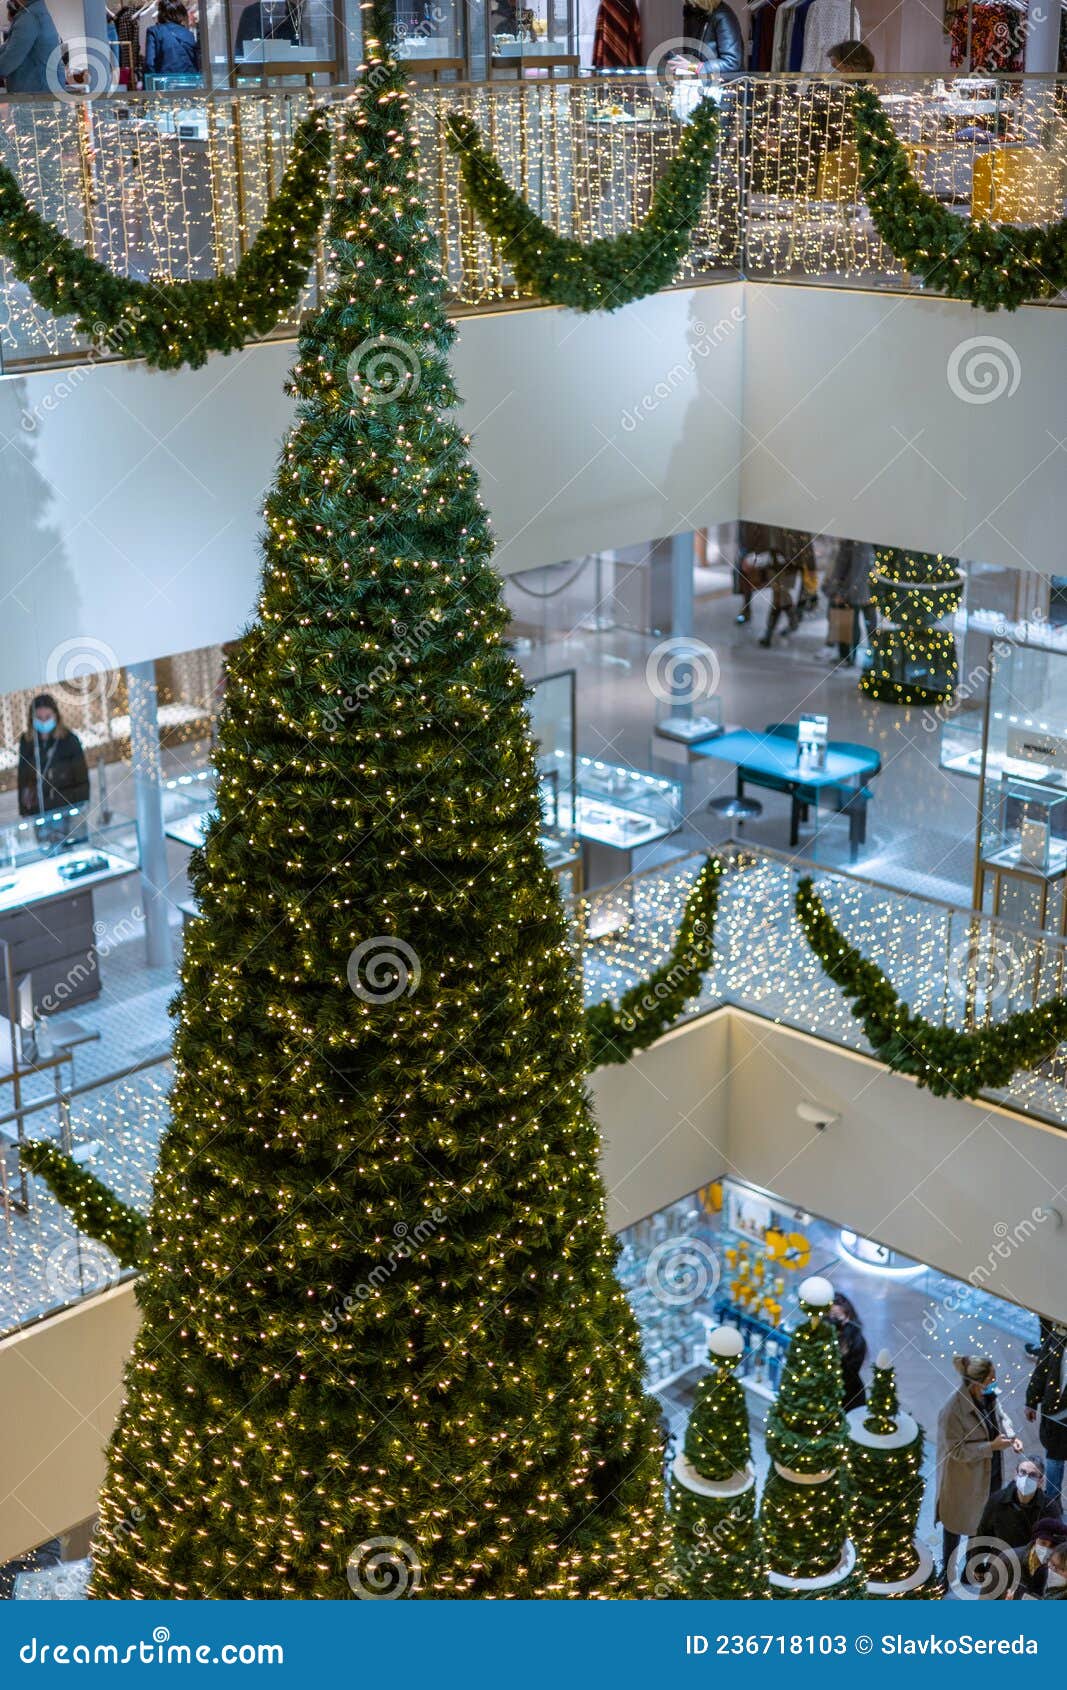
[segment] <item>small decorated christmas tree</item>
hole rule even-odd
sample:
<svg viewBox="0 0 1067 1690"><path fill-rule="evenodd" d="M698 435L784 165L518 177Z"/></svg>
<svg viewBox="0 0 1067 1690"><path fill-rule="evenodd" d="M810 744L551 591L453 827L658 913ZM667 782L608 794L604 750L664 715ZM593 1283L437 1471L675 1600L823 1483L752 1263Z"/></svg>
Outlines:
<svg viewBox="0 0 1067 1690"><path fill-rule="evenodd" d="M938 1594L930 1553L915 1537L924 1488L921 1472L924 1435L916 1421L899 1407L895 1376L888 1351L882 1350L876 1359L869 1403L853 1410L847 1415L853 1492L852 1505L853 1535L867 1575L867 1595L874 1597L923 1597Z"/></svg>
<svg viewBox="0 0 1067 1690"><path fill-rule="evenodd" d="M902 705L942 703L951 698L958 682L958 656L953 632L939 624L957 609L962 595L963 581L955 559L936 553L913 552L895 548L878 548L871 577L871 594L883 624L870 639L871 664L862 677L861 688L871 698Z"/></svg>
<svg viewBox="0 0 1067 1690"><path fill-rule="evenodd" d="M707 1599L760 1599L769 1595L759 1550L755 1480L744 1391L735 1374L744 1346L737 1328L721 1325L710 1334L709 1349L712 1368L699 1385L687 1428L684 1449L674 1461L670 1490L671 1517L674 1527L676 1572L683 1597Z"/></svg>
<svg viewBox="0 0 1067 1690"><path fill-rule="evenodd" d="M773 1596L778 1599L837 1599L864 1594L856 1550L848 1535L849 1489L846 1465L847 1433L842 1407L843 1380L837 1336L826 1315L834 1294L826 1279L813 1277L802 1282L798 1295L805 1318L792 1335L778 1398L768 1420L766 1442L771 1464L760 1511L761 1536Z"/></svg>

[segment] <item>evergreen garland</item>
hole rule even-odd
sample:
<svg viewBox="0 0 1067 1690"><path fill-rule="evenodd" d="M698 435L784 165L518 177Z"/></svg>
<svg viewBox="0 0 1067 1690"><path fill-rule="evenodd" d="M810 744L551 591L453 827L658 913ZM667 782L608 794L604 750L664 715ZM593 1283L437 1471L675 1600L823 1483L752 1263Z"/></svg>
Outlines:
<svg viewBox="0 0 1067 1690"><path fill-rule="evenodd" d="M43 1178L57 1201L66 1208L79 1231L95 1239L112 1252L123 1268L139 1268L144 1265L148 1252L148 1230L145 1218L117 1197L105 1185L58 1146L47 1140L30 1140L20 1146L20 1161L30 1172Z"/></svg>
<svg viewBox="0 0 1067 1690"><path fill-rule="evenodd" d="M852 94L856 139L863 180L863 192L879 235L897 258L929 287L990 312L1003 308L1012 310L1029 301L1054 297L1067 288L1067 218L1043 228L1002 225L956 217L917 183L908 156L874 88L858 87Z"/></svg>
<svg viewBox="0 0 1067 1690"><path fill-rule="evenodd" d="M137 1286L143 1316L108 1457L90 1594L96 1598L636 1598L652 1595L669 1570L658 1409L644 1391L638 1326L617 1277L585 1081L585 1041L565 912L540 846L541 806L522 675L506 648L507 612L467 441L459 431L436 239L421 205L407 81L391 50L388 0L364 13L367 71L339 152L340 192L330 224L336 282L302 337L292 380L297 410L265 508L264 564L257 618L232 662L219 734L217 808L192 870L200 916L185 937L171 1110L153 1190L151 1259Z"/></svg>
<svg viewBox="0 0 1067 1690"><path fill-rule="evenodd" d="M611 311L672 284L703 211L717 143L718 121L716 104L708 98L696 108L674 156L655 187L647 215L636 228L613 238L600 238L586 244L552 231L517 191L510 187L493 153L482 143L476 123L464 113L452 112L447 119L448 144L458 156L467 199L493 240L500 242L521 291L544 301L584 312Z"/></svg>
<svg viewBox="0 0 1067 1690"><path fill-rule="evenodd" d="M908 1075L936 1095L972 1099L984 1090L1004 1088L1019 1069L1031 1069L1050 1059L1067 1035L1067 997L1051 998L1034 1009L1011 1015L1002 1022L968 1033L933 1023L909 1011L881 969L845 940L817 895L811 877L805 876L798 883L795 902L796 915L810 946L827 974L851 1001L851 1014L862 1022L865 1035L876 1057L890 1070Z"/></svg>
<svg viewBox="0 0 1067 1690"><path fill-rule="evenodd" d="M285 173L256 237L231 275L158 285L116 275L51 225L29 204L10 168L0 163L0 251L38 305L60 317L74 315L78 330L92 337L93 342L159 369L202 366L211 351L231 352L269 333L298 300L311 264L328 194L331 120L328 111L313 110L296 127Z"/></svg>
<svg viewBox="0 0 1067 1690"><path fill-rule="evenodd" d="M622 995L617 1006L608 1002L589 1007L584 1015L589 1069L627 1062L639 1051L645 1049L677 1022L689 1000L699 992L704 975L712 963L714 931L723 869L721 859L708 856L688 894L672 953L663 966Z"/></svg>

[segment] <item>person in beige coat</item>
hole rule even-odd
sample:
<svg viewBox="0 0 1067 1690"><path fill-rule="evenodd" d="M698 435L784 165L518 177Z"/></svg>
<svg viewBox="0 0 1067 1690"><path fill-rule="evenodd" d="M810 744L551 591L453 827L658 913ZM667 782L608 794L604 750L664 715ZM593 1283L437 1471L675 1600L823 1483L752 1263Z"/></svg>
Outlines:
<svg viewBox="0 0 1067 1690"><path fill-rule="evenodd" d="M938 1488L935 1518L943 1527L943 1577L950 1578L950 1563L962 1539L975 1533L991 1493L1002 1485L1002 1450L1022 1448L993 1390L997 1370L991 1358L956 1356L952 1361L962 1380L940 1413L938 1421Z"/></svg>

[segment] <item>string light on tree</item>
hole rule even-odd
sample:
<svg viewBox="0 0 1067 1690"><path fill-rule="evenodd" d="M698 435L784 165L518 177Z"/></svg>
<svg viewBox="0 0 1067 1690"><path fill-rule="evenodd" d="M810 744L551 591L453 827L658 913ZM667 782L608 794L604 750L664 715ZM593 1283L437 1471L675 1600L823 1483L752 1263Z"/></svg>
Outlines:
<svg viewBox="0 0 1067 1690"><path fill-rule="evenodd" d="M871 660L861 679L861 690L876 700L903 705L944 703L953 696L958 680L958 659L955 637L949 628L939 625L959 607L964 585L956 560L937 553L911 552L895 548L877 548L870 589L882 623L869 641Z"/></svg>
<svg viewBox="0 0 1067 1690"><path fill-rule="evenodd" d="M778 1396L767 1423L766 1444L771 1464L760 1507L760 1530L773 1597L809 1600L853 1598L863 1595L864 1579L855 1547L849 1536L849 1488L845 1460L848 1437L842 1408L843 1380L837 1336L827 1317L834 1290L826 1279L816 1275L800 1283L798 1297L804 1318L792 1334Z"/></svg>
<svg viewBox="0 0 1067 1690"><path fill-rule="evenodd" d="M915 1538L924 1487L921 1469L924 1435L914 1418L900 1409L891 1357L885 1349L876 1358L868 1403L848 1412L849 1458L852 1481L852 1533L867 1576L867 1596L883 1598L924 1598L940 1596L929 1550Z"/></svg>
<svg viewBox="0 0 1067 1690"><path fill-rule="evenodd" d="M693 1599L758 1599L769 1595L762 1565L756 1516L756 1486L744 1389L735 1375L744 1350L741 1334L732 1326L719 1326L709 1334L710 1373L699 1383L687 1427L684 1448L675 1460L671 1474L670 1505L674 1533L676 1574L682 1594Z"/></svg>
<svg viewBox="0 0 1067 1690"><path fill-rule="evenodd" d="M564 912L540 848L541 806L521 673L504 646L508 619L467 443L459 432L435 240L420 203L408 88L387 44L391 10L380 0L365 7L367 72L338 148L339 192L330 224L337 282L302 338L293 378L297 418L266 505L265 560L258 616L233 658L219 733L217 811L192 871L201 914L185 938L171 1126L162 1145L149 1224L151 1258L138 1286L143 1316L101 1501L92 1594L99 1597L337 1598L359 1593L360 1550L395 1543L406 1597L634 1598L651 1595L670 1570L657 1407L644 1394L638 1329L617 1279L585 1083L586 1043ZM389 964L351 983L348 964L376 936ZM404 357L411 380L384 380L373 359L384 348Z"/></svg>

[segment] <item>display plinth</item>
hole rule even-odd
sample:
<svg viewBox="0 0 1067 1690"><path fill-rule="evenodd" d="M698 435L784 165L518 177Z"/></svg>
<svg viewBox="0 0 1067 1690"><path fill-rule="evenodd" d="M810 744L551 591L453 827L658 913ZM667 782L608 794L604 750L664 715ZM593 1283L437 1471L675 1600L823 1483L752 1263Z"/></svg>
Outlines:
<svg viewBox="0 0 1067 1690"><path fill-rule="evenodd" d="M912 1539L917 1559L917 1565L914 1571L904 1580L891 1583L882 1583L875 1581L868 1581L866 1588L868 1596L874 1598L902 1598L914 1594L930 1581L934 1571L933 1557L929 1549L917 1539Z"/></svg>
<svg viewBox="0 0 1067 1690"><path fill-rule="evenodd" d="M856 1570L857 1560L856 1550L851 1540L846 1538L839 1562L830 1572L814 1577L795 1577L769 1571L768 1578L773 1590L780 1590L797 1596L828 1595L852 1576Z"/></svg>
<svg viewBox="0 0 1067 1690"><path fill-rule="evenodd" d="M755 1484L755 1469L750 1465L732 1474L724 1481L715 1481L702 1476L686 1458L683 1451L675 1459L672 1469L672 1477L695 1495L717 1498L729 1498L742 1495L752 1490Z"/></svg>

